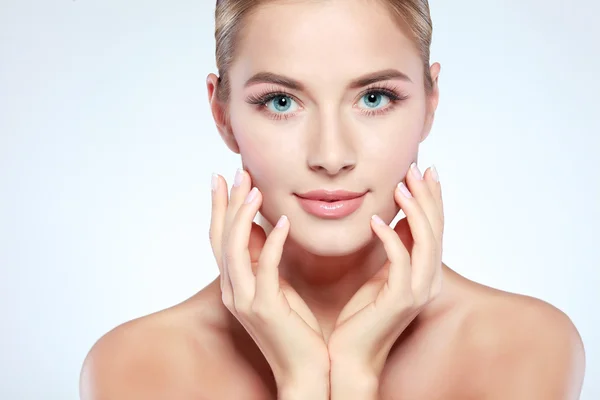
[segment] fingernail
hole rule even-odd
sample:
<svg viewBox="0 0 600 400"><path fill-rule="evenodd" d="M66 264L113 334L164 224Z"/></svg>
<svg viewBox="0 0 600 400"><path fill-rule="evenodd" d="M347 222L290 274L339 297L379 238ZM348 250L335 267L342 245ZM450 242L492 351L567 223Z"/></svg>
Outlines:
<svg viewBox="0 0 600 400"><path fill-rule="evenodd" d="M410 167L414 176L419 180L423 180L423 176L416 163L414 162L413 162Z"/></svg>
<svg viewBox="0 0 600 400"><path fill-rule="evenodd" d="M255 186L248 194L246 198L244 203L247 204L252 202L255 198L258 191L258 190Z"/></svg>
<svg viewBox="0 0 600 400"><path fill-rule="evenodd" d="M439 182L439 175L435 166L436 165L432 165L431 170L432 175L431 175L435 182Z"/></svg>
<svg viewBox="0 0 600 400"><path fill-rule="evenodd" d="M240 168L238 168L234 179L234 186L239 187L241 184L243 180L243 170Z"/></svg>
<svg viewBox="0 0 600 400"><path fill-rule="evenodd" d="M284 215L282 215L278 221L276 225L276 228L280 228L284 226L287 220L287 217Z"/></svg>
<svg viewBox="0 0 600 400"><path fill-rule="evenodd" d="M372 216L373 221L377 223L377 224L384 225L385 225L385 223L379 216L375 214L375 215Z"/></svg>
<svg viewBox="0 0 600 400"><path fill-rule="evenodd" d="M413 197L412 195L406 186L403 182L401 182L398 184L398 188L404 196L408 198L412 198Z"/></svg>
<svg viewBox="0 0 600 400"><path fill-rule="evenodd" d="M217 190L218 186L218 178L217 174L213 173L212 175L211 182L211 189L213 192Z"/></svg>

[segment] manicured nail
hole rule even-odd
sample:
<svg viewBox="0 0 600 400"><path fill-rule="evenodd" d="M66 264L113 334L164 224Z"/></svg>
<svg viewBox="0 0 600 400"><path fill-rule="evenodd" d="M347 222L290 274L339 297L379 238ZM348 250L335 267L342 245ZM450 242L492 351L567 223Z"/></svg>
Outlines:
<svg viewBox="0 0 600 400"><path fill-rule="evenodd" d="M410 167L412 171L414 176L419 180L423 180L423 176L416 163L414 162L413 162Z"/></svg>
<svg viewBox="0 0 600 400"><path fill-rule="evenodd" d="M432 165L431 168L431 175L435 182L439 182L439 175L435 166L436 165Z"/></svg>
<svg viewBox="0 0 600 400"><path fill-rule="evenodd" d="M257 194L258 190L255 186L248 194L246 198L244 203L247 204L251 203L255 198Z"/></svg>
<svg viewBox="0 0 600 400"><path fill-rule="evenodd" d="M401 182L398 184L398 188L404 196L408 198L412 198L413 197L412 195L406 186L403 182Z"/></svg>
<svg viewBox="0 0 600 400"><path fill-rule="evenodd" d="M211 189L213 192L217 190L218 186L218 178L217 174L213 173L212 175L211 182Z"/></svg>
<svg viewBox="0 0 600 400"><path fill-rule="evenodd" d="M276 225L276 228L280 228L284 226L287 220L287 217L284 215L282 215L278 221Z"/></svg>
<svg viewBox="0 0 600 400"><path fill-rule="evenodd" d="M377 223L377 224L384 225L385 225L385 223L379 216L375 214L375 215L372 216L373 221Z"/></svg>
<svg viewBox="0 0 600 400"><path fill-rule="evenodd" d="M234 180L234 186L239 187L241 184L243 180L243 171L240 167L238 170L237 168L236 174Z"/></svg>

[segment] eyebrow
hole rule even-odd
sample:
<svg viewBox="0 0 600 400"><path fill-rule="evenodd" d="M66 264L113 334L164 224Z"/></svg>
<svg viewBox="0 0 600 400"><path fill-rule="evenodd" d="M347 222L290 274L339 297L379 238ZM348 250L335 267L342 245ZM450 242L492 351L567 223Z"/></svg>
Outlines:
<svg viewBox="0 0 600 400"><path fill-rule="evenodd" d="M407 75L396 69L386 69L364 75L352 81L347 87L351 89L356 89L381 81L397 79L412 83L412 81ZM286 87L292 90L301 91L305 89L304 85L298 81L282 75L269 72L259 72L246 81L244 87L248 87L254 84L261 83L272 83Z"/></svg>

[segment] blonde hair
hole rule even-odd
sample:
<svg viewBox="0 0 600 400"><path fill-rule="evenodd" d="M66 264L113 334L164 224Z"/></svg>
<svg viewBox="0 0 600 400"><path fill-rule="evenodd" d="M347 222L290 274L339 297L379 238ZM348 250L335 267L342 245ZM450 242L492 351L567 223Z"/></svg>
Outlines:
<svg viewBox="0 0 600 400"><path fill-rule="evenodd" d="M238 34L244 27L245 17L259 5L272 0L217 0L215 16L216 62L219 75L219 81L217 97L221 102L227 102L230 88L228 74L228 70L235 57L235 45ZM424 74L425 90L427 94L431 93L433 84L429 69L430 49L433 31L428 0L376 0L387 6L402 26L406 26L409 30L409 34L421 57L424 68Z"/></svg>

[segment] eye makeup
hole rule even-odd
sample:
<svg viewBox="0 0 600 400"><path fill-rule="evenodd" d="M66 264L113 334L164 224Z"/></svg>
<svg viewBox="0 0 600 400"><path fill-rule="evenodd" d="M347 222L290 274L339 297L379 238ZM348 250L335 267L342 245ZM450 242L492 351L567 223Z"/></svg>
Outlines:
<svg viewBox="0 0 600 400"><path fill-rule="evenodd" d="M382 115L392 110L400 103L406 100L409 96L398 87L390 82L377 82L364 89L358 97L353 107L358 109L361 113L367 116L373 116ZM270 86L258 93L247 96L246 103L256 106L259 111L264 113L268 118L276 120L286 120L295 116L298 112L279 112L270 108L269 105L276 101L284 100L284 103L298 103L296 107L301 108L301 102L292 94L288 91L277 86ZM374 97L381 96L388 100L384 107L368 109L370 108L359 108L356 103L361 101L366 96ZM286 105L277 104L277 106L285 107Z"/></svg>

